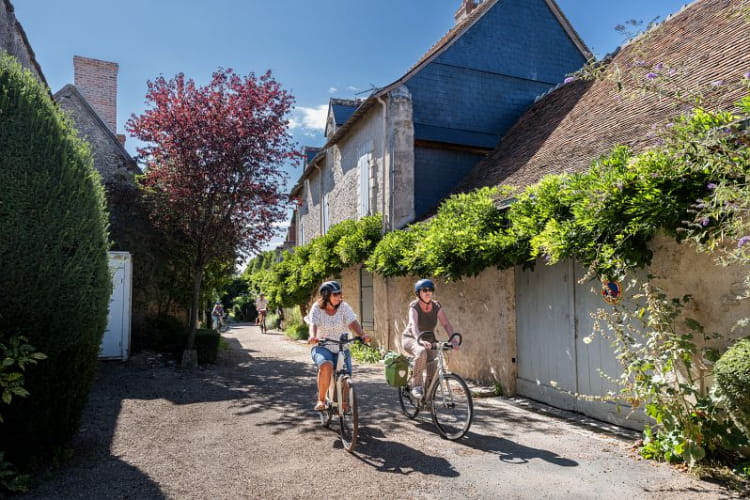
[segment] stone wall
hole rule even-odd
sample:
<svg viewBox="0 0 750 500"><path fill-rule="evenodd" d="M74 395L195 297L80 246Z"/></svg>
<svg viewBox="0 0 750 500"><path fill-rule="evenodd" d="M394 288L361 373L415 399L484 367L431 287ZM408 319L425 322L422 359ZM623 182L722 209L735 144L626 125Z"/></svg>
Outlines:
<svg viewBox="0 0 750 500"><path fill-rule="evenodd" d="M649 247L655 252L649 271L655 276L653 283L664 290L671 297L681 297L687 294L692 295L692 300L685 306L685 316L692 318L703 325L707 334L719 333L722 338L710 341L709 345L723 350L734 340L746 335L748 331L731 334L731 329L739 319L750 316L750 305L747 301L736 298L744 292L743 283L744 277L750 274L750 267L724 267L716 264L712 256L696 252L692 246L678 243L672 238L660 235L653 239Z"/></svg>
<svg viewBox="0 0 750 500"><path fill-rule="evenodd" d="M66 111L73 119L80 136L86 139L90 146L94 157L94 165L101 175L103 184L134 183L134 175L137 169L134 161L102 121L96 117L95 112L83 99L73 85L67 85L53 96L62 109Z"/></svg>
<svg viewBox="0 0 750 500"><path fill-rule="evenodd" d="M0 50L3 50L16 58L22 66L29 70L45 85L47 84L41 70L36 61L34 53L26 37L25 32L16 18L12 4L7 0L0 0Z"/></svg>
<svg viewBox="0 0 750 500"><path fill-rule="evenodd" d="M467 378L483 382L500 384L507 395L515 394L516 378L515 281L513 269L501 271L493 268L485 270L479 276L448 283L435 280L436 285L435 300L441 303L448 318L455 330L464 336L464 344L460 350L449 354L449 369ZM375 336L379 344L391 350L401 351L401 335L408 322L407 313L408 304L414 299L413 285L419 279L415 277L393 278L384 278L376 275L374 279L375 311ZM445 339L447 335L439 325L437 337Z"/></svg>

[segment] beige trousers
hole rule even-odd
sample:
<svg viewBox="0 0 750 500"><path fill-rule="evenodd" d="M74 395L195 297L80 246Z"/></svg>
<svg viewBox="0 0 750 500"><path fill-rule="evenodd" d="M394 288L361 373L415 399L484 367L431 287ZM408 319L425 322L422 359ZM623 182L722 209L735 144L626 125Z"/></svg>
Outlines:
<svg viewBox="0 0 750 500"><path fill-rule="evenodd" d="M437 356L436 351L425 348L412 337L408 336L402 336L402 344L404 348L409 354L415 358L414 368L410 382L410 387L422 386L426 390L428 384L436 370L436 363L428 363L428 361L433 361ZM427 367L427 379L424 379L424 372Z"/></svg>

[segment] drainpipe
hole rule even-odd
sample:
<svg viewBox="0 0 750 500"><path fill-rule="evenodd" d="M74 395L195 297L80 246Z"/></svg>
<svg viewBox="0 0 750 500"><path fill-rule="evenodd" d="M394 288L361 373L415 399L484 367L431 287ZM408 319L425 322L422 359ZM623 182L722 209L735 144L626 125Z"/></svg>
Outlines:
<svg viewBox="0 0 750 500"><path fill-rule="evenodd" d="M382 122L383 126L382 145L382 167L381 200L382 214L384 219L382 229L383 233L387 233L387 225L391 220L390 214L386 219L386 171L390 173L390 169L386 167L391 165L387 153L387 106L381 95L376 98L382 106ZM389 278L385 278L384 282L385 294L385 310L387 327L386 330L386 349L390 349L391 327L389 292ZM388 192L392 193L392 184L388 183ZM392 204L387 208L392 212ZM389 174L389 180L393 179Z"/></svg>
<svg viewBox="0 0 750 500"><path fill-rule="evenodd" d="M317 169L319 174L320 180L320 192L321 210L319 219L320 235L325 235L324 219L324 215L325 207L323 203L324 198L323 194L323 172L319 165L318 166L317 162L313 164L313 167Z"/></svg>

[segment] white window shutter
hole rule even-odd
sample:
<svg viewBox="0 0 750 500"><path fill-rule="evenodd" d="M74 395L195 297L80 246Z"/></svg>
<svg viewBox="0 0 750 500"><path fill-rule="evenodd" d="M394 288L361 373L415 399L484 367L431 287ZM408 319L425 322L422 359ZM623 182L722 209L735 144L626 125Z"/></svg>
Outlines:
<svg viewBox="0 0 750 500"><path fill-rule="evenodd" d="M358 210L359 217L367 216L369 212L369 176L369 153L360 156L358 163L359 181Z"/></svg>

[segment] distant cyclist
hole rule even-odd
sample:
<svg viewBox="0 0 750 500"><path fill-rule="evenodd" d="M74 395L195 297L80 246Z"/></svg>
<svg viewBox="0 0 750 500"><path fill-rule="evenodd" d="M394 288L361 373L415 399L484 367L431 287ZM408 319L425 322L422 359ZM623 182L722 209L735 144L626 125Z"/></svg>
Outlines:
<svg viewBox="0 0 750 500"><path fill-rule="evenodd" d="M216 301L211 313L213 322L214 328L218 330L220 329L224 321L224 315L225 313L221 301Z"/></svg>
<svg viewBox="0 0 750 500"><path fill-rule="evenodd" d="M256 325L260 325L265 318L267 310L268 305L268 301L265 297L263 293L260 293L255 302L255 306L258 314L256 321Z"/></svg>
<svg viewBox="0 0 750 500"><path fill-rule="evenodd" d="M423 378L424 369L428 367L428 381L434 373L434 363L427 363L435 358L437 354L431 350L431 342L424 339L421 343L417 341L420 333L428 331L434 332L439 320L449 337L454 333L453 327L449 321L440 303L432 299L435 286L430 279L421 279L415 283L414 292L417 298L409 304L408 313L408 325L402 336L402 344L405 350L415 358L414 368L410 385L412 389L412 395L417 398L423 398L425 382ZM458 348L457 341L453 348Z"/></svg>
<svg viewBox="0 0 750 500"><path fill-rule="evenodd" d="M341 340L341 336L351 330L357 337L362 338L365 342L369 340L358 321L356 314L347 303L343 302L341 285L335 281L329 281L322 284L319 289L320 297L313 305L305 320L309 325L309 343L316 344L323 338L328 338L336 341ZM317 380L318 392L318 399L314 409L322 412L325 408L325 399L339 352L338 346L334 345L323 346L315 345L311 351L311 355L318 368ZM345 364L347 372L351 375L351 362L350 351L345 350Z"/></svg>

